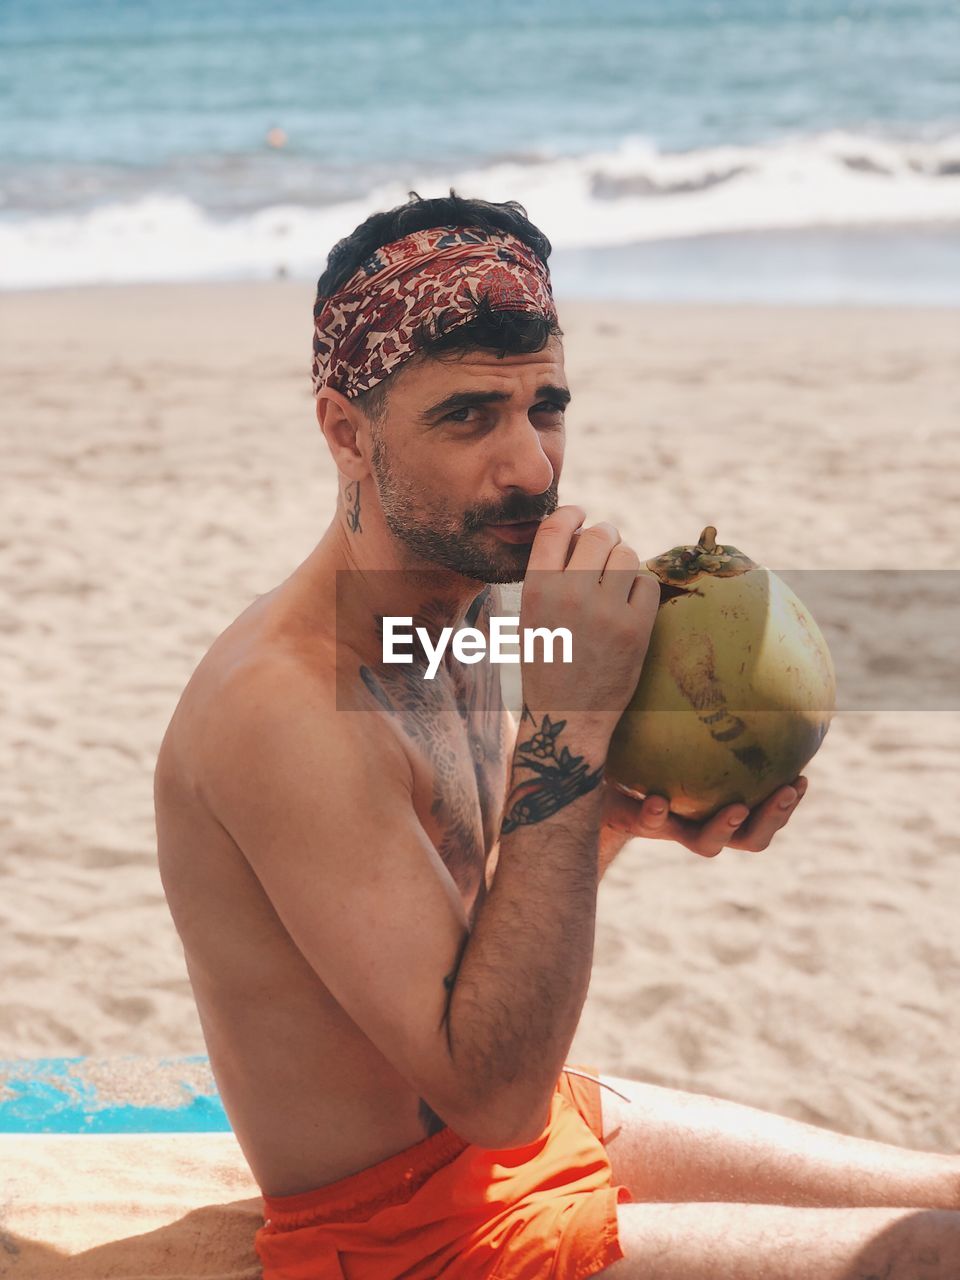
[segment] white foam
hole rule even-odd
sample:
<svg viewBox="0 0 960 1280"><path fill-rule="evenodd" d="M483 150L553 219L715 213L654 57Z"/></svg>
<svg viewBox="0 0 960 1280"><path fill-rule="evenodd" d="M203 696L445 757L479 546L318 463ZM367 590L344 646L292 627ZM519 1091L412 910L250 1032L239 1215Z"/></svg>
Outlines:
<svg viewBox="0 0 960 1280"><path fill-rule="evenodd" d="M444 195L452 185L462 194L497 200L518 199L559 248L591 248L694 235L824 227L960 224L960 135L933 142L902 142L835 132L752 147L721 147L682 153L661 153L643 139L631 138L609 152L500 163L483 168L377 187L361 199L326 206L276 205L229 219L214 218L183 195L157 193L75 214L0 220L0 287L182 279L263 278L283 273L298 277L317 276L330 247L370 213L402 202L412 187L424 196Z"/></svg>

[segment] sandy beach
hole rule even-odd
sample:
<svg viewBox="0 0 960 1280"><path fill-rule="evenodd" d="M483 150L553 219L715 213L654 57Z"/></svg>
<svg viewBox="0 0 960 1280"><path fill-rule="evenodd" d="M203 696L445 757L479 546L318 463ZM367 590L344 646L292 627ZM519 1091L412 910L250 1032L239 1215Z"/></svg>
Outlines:
<svg viewBox="0 0 960 1280"><path fill-rule="evenodd" d="M327 524L335 492L334 473L313 418L309 380L310 286L283 283L137 287L7 295L2 299L4 460L0 482L0 968L0 1058L62 1055L179 1054L205 1051L177 937L167 913L155 861L151 785L156 750L179 692L210 641L257 594L270 588L304 558ZM839 715L810 773L811 788L791 826L766 853L701 859L673 845L633 842L602 884L593 985L571 1058L619 1074L728 1097L862 1136L947 1152L960 1146L960 931L958 927L960 694L945 689L943 710L865 710ZM708 308L560 302L573 402L561 497L617 524L645 555L694 539L705 523L764 563L783 569L956 570L960 503L960 325L953 310Z"/></svg>

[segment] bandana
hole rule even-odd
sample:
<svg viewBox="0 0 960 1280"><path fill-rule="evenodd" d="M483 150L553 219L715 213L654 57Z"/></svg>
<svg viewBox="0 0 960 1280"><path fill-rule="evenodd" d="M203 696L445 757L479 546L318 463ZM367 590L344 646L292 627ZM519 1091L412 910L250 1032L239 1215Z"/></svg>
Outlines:
<svg viewBox="0 0 960 1280"><path fill-rule="evenodd" d="M535 313L555 322L557 317L547 268L531 250L513 235L470 228L440 227L415 232L377 249L333 296L319 300L315 309L313 380L315 393L327 385L351 399L372 388L422 348L415 331L426 321L443 321L444 332L473 320L477 302L485 294L493 310Z"/></svg>

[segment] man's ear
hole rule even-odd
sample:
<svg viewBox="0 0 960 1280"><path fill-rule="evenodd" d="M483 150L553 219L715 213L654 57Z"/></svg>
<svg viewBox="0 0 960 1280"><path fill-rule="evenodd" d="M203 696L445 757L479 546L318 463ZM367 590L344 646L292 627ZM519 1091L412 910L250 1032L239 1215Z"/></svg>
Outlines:
<svg viewBox="0 0 960 1280"><path fill-rule="evenodd" d="M369 425L363 412L338 391L325 387L318 394L316 404L317 420L338 470L352 481L364 479L370 472L363 440L364 433L369 433Z"/></svg>

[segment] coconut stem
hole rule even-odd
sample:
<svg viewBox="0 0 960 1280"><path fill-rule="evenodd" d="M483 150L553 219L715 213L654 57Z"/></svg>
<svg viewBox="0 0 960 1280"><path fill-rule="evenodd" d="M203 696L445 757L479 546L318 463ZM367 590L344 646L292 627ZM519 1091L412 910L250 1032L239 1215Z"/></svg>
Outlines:
<svg viewBox="0 0 960 1280"><path fill-rule="evenodd" d="M717 549L716 537L717 531L714 526L707 526L701 534L698 544L698 549L712 555Z"/></svg>

